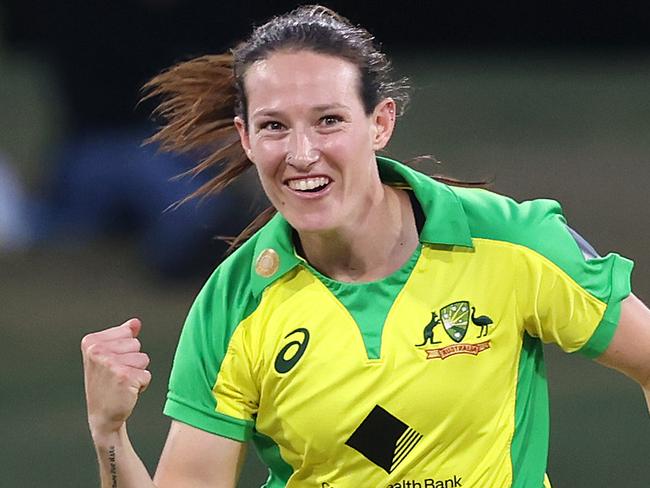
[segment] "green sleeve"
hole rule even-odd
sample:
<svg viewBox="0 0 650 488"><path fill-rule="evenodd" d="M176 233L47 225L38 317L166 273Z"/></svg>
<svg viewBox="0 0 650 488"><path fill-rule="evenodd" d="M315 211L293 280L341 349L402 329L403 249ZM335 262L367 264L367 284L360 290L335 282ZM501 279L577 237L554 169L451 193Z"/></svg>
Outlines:
<svg viewBox="0 0 650 488"><path fill-rule="evenodd" d="M509 242L520 247L521 258L517 262L517 295L527 331L547 342L554 342L568 352L579 351L589 357L595 357L604 352L612 338L619 318L621 302L631 293L632 261L614 253L601 257L589 252L575 232L569 228L559 204L552 200L536 200L519 203L509 198L483 190L457 189L468 215L472 234L479 237Z"/></svg>
<svg viewBox="0 0 650 488"><path fill-rule="evenodd" d="M254 425L254 418L237 418L217 412L217 400L213 390L223 361L228 351L233 334L241 322L255 306L255 301L249 291L245 277L247 268L247 260L240 255L240 259L233 259L221 265L209 279L196 298L189 312L182 331L176 352L169 381L169 388L164 413L174 419L212 433L240 441L246 441L251 437Z"/></svg>

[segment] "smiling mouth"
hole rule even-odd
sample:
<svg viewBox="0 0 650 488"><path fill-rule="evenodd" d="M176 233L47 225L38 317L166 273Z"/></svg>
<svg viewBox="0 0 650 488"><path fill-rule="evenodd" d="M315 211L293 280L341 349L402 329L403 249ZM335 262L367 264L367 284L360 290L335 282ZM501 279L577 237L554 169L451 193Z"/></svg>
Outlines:
<svg viewBox="0 0 650 488"><path fill-rule="evenodd" d="M286 183L289 188L297 192L312 193L316 193L323 190L328 187L332 180L328 177L315 177L311 178L306 178L290 180Z"/></svg>

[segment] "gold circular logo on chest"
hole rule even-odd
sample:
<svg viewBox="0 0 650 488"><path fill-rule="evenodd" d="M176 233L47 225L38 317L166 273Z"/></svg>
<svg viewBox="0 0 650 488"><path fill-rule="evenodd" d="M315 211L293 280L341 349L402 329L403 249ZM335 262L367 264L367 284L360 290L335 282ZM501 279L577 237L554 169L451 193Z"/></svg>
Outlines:
<svg viewBox="0 0 650 488"><path fill-rule="evenodd" d="M268 248L261 252L256 261L255 268L256 273L261 276L265 278L271 277L273 275L278 271L280 263L280 258L278 254L274 249Z"/></svg>

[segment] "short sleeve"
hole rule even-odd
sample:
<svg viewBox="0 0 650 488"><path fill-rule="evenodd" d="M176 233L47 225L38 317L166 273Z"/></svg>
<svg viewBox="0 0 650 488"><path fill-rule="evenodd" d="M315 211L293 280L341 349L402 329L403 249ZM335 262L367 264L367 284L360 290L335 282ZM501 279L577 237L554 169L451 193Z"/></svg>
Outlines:
<svg viewBox="0 0 650 488"><path fill-rule="evenodd" d="M247 441L252 435L257 402L257 392L251 373L251 358L244 342L245 337L243 321L252 305L245 290L230 281L218 269L198 295L190 310L184 325L175 355L169 382L169 388L164 413L174 419L212 433L239 441ZM223 377L227 377L226 388L217 389L217 383L223 383Z"/></svg>
<svg viewBox="0 0 650 488"><path fill-rule="evenodd" d="M599 257L590 245L568 226L557 203L546 201L545 211L536 221L536 225L529 227L529 245L522 249L521 259L517 272L518 283L517 292L526 331L533 336L541 338L545 342L553 342L569 353L577 351L591 358L599 357L608 346L614 334L620 315L621 302L631 293L632 261L614 253Z"/></svg>

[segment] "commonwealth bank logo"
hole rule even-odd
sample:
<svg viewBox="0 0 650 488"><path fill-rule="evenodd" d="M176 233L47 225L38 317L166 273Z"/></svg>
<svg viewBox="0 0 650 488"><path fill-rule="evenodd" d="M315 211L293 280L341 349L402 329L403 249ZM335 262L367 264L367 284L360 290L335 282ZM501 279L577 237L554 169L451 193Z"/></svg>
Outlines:
<svg viewBox="0 0 650 488"><path fill-rule="evenodd" d="M432 312L430 321L423 329L423 342L415 345L417 347L425 347L431 345L448 343L449 345L433 349L429 348L425 349L428 359L443 359L458 354L467 354L476 355L485 350L490 348L490 340L477 342L473 339L479 339L488 336L489 327L493 324L492 319L485 315L476 316L476 308L470 305L469 301L464 300L451 303L440 309L439 316L436 311ZM470 324L477 326L480 330L476 337L468 336ZM440 341L440 333L436 333L436 327L440 325L452 342L451 345L444 335Z"/></svg>
<svg viewBox="0 0 650 488"><path fill-rule="evenodd" d="M420 441L423 436L405 423L394 416L377 404L357 428L345 443L354 449L388 473L393 472L408 456Z"/></svg>

